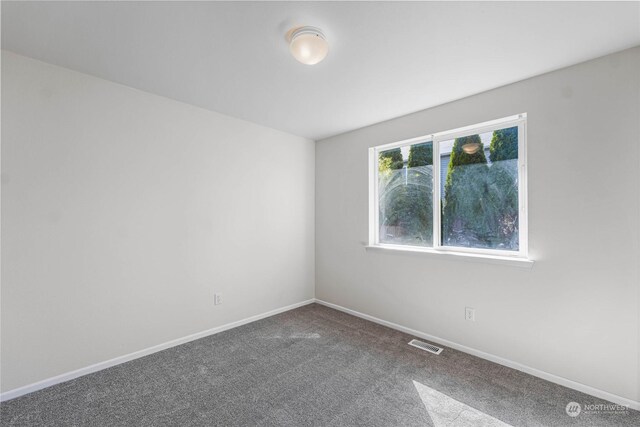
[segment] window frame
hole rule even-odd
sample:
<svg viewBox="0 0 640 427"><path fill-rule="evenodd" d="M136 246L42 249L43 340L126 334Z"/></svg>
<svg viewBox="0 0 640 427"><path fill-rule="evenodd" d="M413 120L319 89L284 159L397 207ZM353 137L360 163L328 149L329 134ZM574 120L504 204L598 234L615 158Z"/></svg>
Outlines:
<svg viewBox="0 0 640 427"><path fill-rule="evenodd" d="M369 148L369 246L373 247L445 254L454 254L476 256L491 258L497 257L519 259L528 259L528 212L527 187L526 128L527 116L525 112L517 115L436 133L430 134ZM446 141L460 137L494 131L511 127L518 127L518 194L519 222L518 226L519 250L515 251L481 248L473 248L454 246L444 246L441 242L441 234L440 143ZM379 239L379 216L378 161L380 152L426 142L432 142L433 170L433 198L431 202L433 207L433 245L429 247L381 243Z"/></svg>

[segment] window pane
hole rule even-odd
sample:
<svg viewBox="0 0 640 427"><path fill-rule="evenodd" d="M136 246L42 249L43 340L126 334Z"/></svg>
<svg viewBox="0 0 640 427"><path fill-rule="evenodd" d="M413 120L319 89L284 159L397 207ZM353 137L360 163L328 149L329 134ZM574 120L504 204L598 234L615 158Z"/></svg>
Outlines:
<svg viewBox="0 0 640 427"><path fill-rule="evenodd" d="M441 170L445 177L441 179L442 227L442 246L495 249L517 251L519 247L518 188L518 127L511 127L490 132L468 136L440 142L440 158Z"/></svg>
<svg viewBox="0 0 640 427"><path fill-rule="evenodd" d="M378 161L379 231L379 243L398 244L420 246L432 246L433 222L433 187L433 170L432 141L380 152Z"/></svg>

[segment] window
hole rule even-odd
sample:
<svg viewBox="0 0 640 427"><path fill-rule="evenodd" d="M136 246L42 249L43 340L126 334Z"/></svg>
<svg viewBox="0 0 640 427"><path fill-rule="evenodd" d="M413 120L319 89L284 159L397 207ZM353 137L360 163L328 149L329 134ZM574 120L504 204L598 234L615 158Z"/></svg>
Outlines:
<svg viewBox="0 0 640 427"><path fill-rule="evenodd" d="M517 116L377 147L370 148L370 223L370 245L392 248L411 248L433 252L457 252L526 258L527 252L526 183L525 154L525 131L526 115Z"/></svg>

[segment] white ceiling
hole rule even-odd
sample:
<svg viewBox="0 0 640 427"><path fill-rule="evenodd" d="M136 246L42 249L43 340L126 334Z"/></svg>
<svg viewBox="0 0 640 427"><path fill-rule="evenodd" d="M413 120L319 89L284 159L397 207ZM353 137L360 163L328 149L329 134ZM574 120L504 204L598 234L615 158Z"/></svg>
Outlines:
<svg viewBox="0 0 640 427"><path fill-rule="evenodd" d="M640 44L640 3L580 2L559 3L487 2L405 2L138 2L2 2L2 47L15 52L185 102L309 138L319 139L464 97L539 74ZM330 53L325 61L313 67L300 64L289 55L284 33L295 25L321 26L330 41Z"/></svg>

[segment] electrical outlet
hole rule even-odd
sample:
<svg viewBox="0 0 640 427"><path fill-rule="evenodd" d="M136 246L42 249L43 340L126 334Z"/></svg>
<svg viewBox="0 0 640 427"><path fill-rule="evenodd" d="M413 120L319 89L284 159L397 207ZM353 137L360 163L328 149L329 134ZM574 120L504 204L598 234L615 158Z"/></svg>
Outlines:
<svg viewBox="0 0 640 427"><path fill-rule="evenodd" d="M221 294L216 294L218 293L214 294L214 305L220 305L222 302L222 298Z"/></svg>
<svg viewBox="0 0 640 427"><path fill-rule="evenodd" d="M474 308L466 307L465 310L465 320L470 321L474 321L475 323L475 310Z"/></svg>

